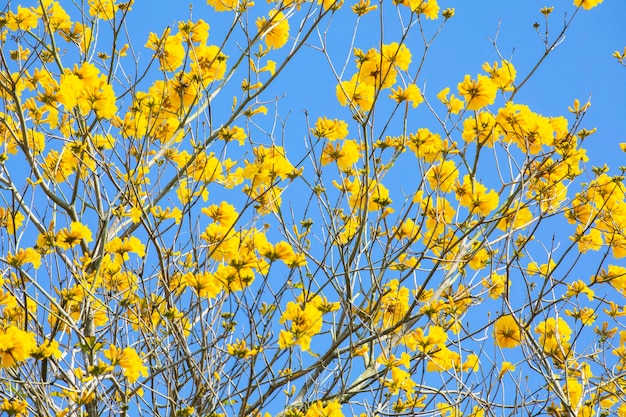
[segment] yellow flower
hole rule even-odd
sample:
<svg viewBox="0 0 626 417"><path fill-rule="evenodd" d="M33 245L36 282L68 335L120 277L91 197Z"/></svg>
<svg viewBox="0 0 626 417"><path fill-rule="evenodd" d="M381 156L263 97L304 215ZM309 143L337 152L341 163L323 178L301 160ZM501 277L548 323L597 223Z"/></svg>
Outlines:
<svg viewBox="0 0 626 417"><path fill-rule="evenodd" d="M561 348L566 350L568 342L571 336L572 331L568 324L560 317L556 320L550 316L546 321L542 321L535 329L535 333L540 334L539 343L543 348L546 353L551 354L556 353Z"/></svg>
<svg viewBox="0 0 626 417"><path fill-rule="evenodd" d="M320 138L324 137L331 141L339 139L345 139L348 134L348 126L346 122L342 120L335 119L331 120L325 117L320 117L316 122L315 126L312 130L312 134L317 137Z"/></svg>
<svg viewBox="0 0 626 417"><path fill-rule="evenodd" d="M404 391L408 394L413 394L416 384L411 378L411 373L410 373L395 366L391 368L391 379L385 380L385 386L388 387L391 394L394 395L398 394L400 390Z"/></svg>
<svg viewBox="0 0 626 417"><path fill-rule="evenodd" d="M120 256L119 257L124 260L128 260L129 258L128 252L132 252L136 253L140 257L145 256L145 246L137 237L131 236L123 240L118 237L113 239L105 245L105 251L115 254L116 257Z"/></svg>
<svg viewBox="0 0 626 417"><path fill-rule="evenodd" d="M236 10L239 4L239 0L207 0L207 4L213 7L217 12L230 11Z"/></svg>
<svg viewBox="0 0 626 417"><path fill-rule="evenodd" d="M4 368L11 367L27 359L36 347L35 336L34 334L23 330L15 326L11 325L4 329L0 329L0 368Z"/></svg>
<svg viewBox="0 0 626 417"><path fill-rule="evenodd" d="M339 10L343 4L343 0L318 0L317 3L323 5L323 9L326 10L332 9L333 10Z"/></svg>
<svg viewBox="0 0 626 417"><path fill-rule="evenodd" d="M65 228L61 229L56 236L55 243L61 248L66 250L72 248L83 240L87 243L91 242L93 239L91 230L86 226L79 222L72 222L69 230Z"/></svg>
<svg viewBox="0 0 626 417"><path fill-rule="evenodd" d="M453 186L457 179L459 174L455 162L451 160L447 160L432 166L427 170L426 176L432 189L440 191L444 193L451 191Z"/></svg>
<svg viewBox="0 0 626 417"><path fill-rule="evenodd" d="M377 322L382 321L381 325L384 330L395 325L402 319L403 319L409 308L409 297L410 293L408 288L399 286L399 281L394 279L385 286L385 291L379 304L375 320Z"/></svg>
<svg viewBox="0 0 626 417"><path fill-rule="evenodd" d="M113 18L118 9L118 7L113 0L89 0L89 14L92 16L97 16L98 19L105 20L109 20Z"/></svg>
<svg viewBox="0 0 626 417"><path fill-rule="evenodd" d="M239 215L234 206L224 201L222 201L219 206L214 204L208 207L202 208L201 212L214 220L217 223L226 228L232 227L236 221Z"/></svg>
<svg viewBox="0 0 626 417"><path fill-rule="evenodd" d="M398 103L405 101L409 101L414 109L419 105L419 104L423 102L423 97L419 88L414 84L409 84L406 89L399 87L396 90L392 89L389 97L393 99Z"/></svg>
<svg viewBox="0 0 626 417"><path fill-rule="evenodd" d="M471 353L467 355L466 361L461 365L461 369L466 372L469 371L476 372L479 370L480 364L478 357L476 354Z"/></svg>
<svg viewBox="0 0 626 417"><path fill-rule="evenodd" d="M497 319L494 325L494 337L497 346L503 348L513 348L519 346L521 342L521 332L516 320L512 315L504 315Z"/></svg>
<svg viewBox="0 0 626 417"><path fill-rule="evenodd" d="M432 354L427 364L426 370L429 372L435 372L433 371L442 372L448 370L452 368L458 369L460 364L460 355L456 352L451 350L445 346L443 346Z"/></svg>
<svg viewBox="0 0 626 417"><path fill-rule="evenodd" d="M594 299L594 291L589 288L582 280L578 280L568 285L568 288L565 296L570 297L577 296L581 294L585 294L590 302Z"/></svg>
<svg viewBox="0 0 626 417"><path fill-rule="evenodd" d="M249 348L245 340L237 339L235 343L227 344L227 350L230 355L239 358L244 358L257 355L261 349L257 348Z"/></svg>
<svg viewBox="0 0 626 417"><path fill-rule="evenodd" d="M578 382L577 378L569 377L566 381L565 385L563 386L563 390L566 394L568 398L570 407L574 410L578 409L580 405L580 401L583 394L583 389L582 385Z"/></svg>
<svg viewBox="0 0 626 417"><path fill-rule="evenodd" d="M13 417L28 417L28 403L26 400L20 399L9 400L8 398L5 398L2 405L0 406L0 410L6 412L8 416Z"/></svg>
<svg viewBox="0 0 626 417"><path fill-rule="evenodd" d="M221 48L215 45L199 45L193 49L193 53L190 54L191 64L190 74L194 77L198 77L202 82L202 86L206 86L212 82L223 78L227 68L226 62L228 57L222 53Z"/></svg>
<svg viewBox="0 0 626 417"><path fill-rule="evenodd" d="M463 129L462 138L467 142L471 142L475 141L482 146L486 146L492 148L497 138L496 125L494 116L488 112L484 111L477 113L476 118L468 117L463 124Z"/></svg>
<svg viewBox="0 0 626 417"><path fill-rule="evenodd" d="M410 51L404 43L398 44L396 41L391 43L382 45L381 53L383 66L385 67L394 66L403 71L407 71L412 59L412 55ZM411 91L411 95L415 97L418 95L422 97L418 87L412 84L406 89Z"/></svg>
<svg viewBox="0 0 626 417"><path fill-rule="evenodd" d="M371 11L376 10L378 6L376 5L370 5L370 0L359 0L359 2L351 7L352 11L359 16L363 16Z"/></svg>
<svg viewBox="0 0 626 417"><path fill-rule="evenodd" d="M156 34L152 32L150 33L145 47L154 50L155 52L154 56L158 58L160 63L160 70L174 71L182 65L186 53L183 44L183 37L180 32L176 35L173 36L169 35L171 29L167 28L160 37Z"/></svg>
<svg viewBox="0 0 626 417"><path fill-rule="evenodd" d="M349 105L357 107L364 111L369 111L373 105L375 92L375 88L373 85L359 81L356 74L348 81L342 81L336 88L336 95L340 104L343 106Z"/></svg>
<svg viewBox="0 0 626 417"><path fill-rule="evenodd" d="M513 230L521 228L528 225L533 219L533 215L529 208L525 206L520 206L520 203L516 203L509 208L497 225L498 229L505 231Z"/></svg>
<svg viewBox="0 0 626 417"><path fill-rule="evenodd" d="M6 14L7 23L7 27L12 31L22 30L27 31L36 28L38 21L37 15L32 10L18 5L17 10L17 14L10 11Z"/></svg>
<svg viewBox="0 0 626 417"><path fill-rule="evenodd" d="M134 349L130 347L127 347L123 349L118 348L113 345L110 345L109 349L104 351L104 356L110 361L112 366L120 365L124 374L131 383L136 382L140 376L147 376L147 369L142 360Z"/></svg>
<svg viewBox="0 0 626 417"><path fill-rule="evenodd" d="M574 5L578 7L582 6L585 10L589 10L595 7L604 1L602 0L574 0Z"/></svg>
<svg viewBox="0 0 626 417"><path fill-rule="evenodd" d="M290 331L282 330L279 336L279 347L282 348L290 347L297 344L301 347L303 351L309 351L310 347L311 337L319 333L322 328L322 319L323 313L315 305L313 301L305 301L304 297L300 296L298 302L289 302L279 321L282 324L287 321L291 322Z"/></svg>
<svg viewBox="0 0 626 417"><path fill-rule="evenodd" d="M483 64L482 69L489 75L491 79L498 88L504 91L513 91L513 83L515 79L516 75L516 71L512 64L506 60L502 60L500 68L498 62L494 62L493 67L487 62Z"/></svg>
<svg viewBox="0 0 626 417"><path fill-rule="evenodd" d="M41 264L41 256L38 251L32 248L28 248L24 249L19 249L15 255L8 251L7 258L7 263L12 266L18 268L22 267L26 263L31 263L36 270Z"/></svg>
<svg viewBox="0 0 626 417"><path fill-rule="evenodd" d="M458 114L462 110L464 106L464 102L458 98L453 94L448 98L448 96L450 89L449 87L446 87L437 94L437 98L447 107L448 111L452 114Z"/></svg>
<svg viewBox="0 0 626 417"><path fill-rule="evenodd" d="M208 272L200 272L196 273L191 273L185 274L186 285L193 289L198 297L211 299L216 297L223 289L223 284L212 274Z"/></svg>
<svg viewBox="0 0 626 417"><path fill-rule="evenodd" d="M168 207L164 209L160 206L153 206L150 210L150 212L158 221L162 221L168 219L174 219L175 224L179 224L182 218L182 214L181 210L177 207L172 208Z"/></svg>
<svg viewBox="0 0 626 417"><path fill-rule="evenodd" d="M269 21L264 17L259 17L256 22L256 25L261 37L263 37L268 48L272 48L276 49L280 48L286 44L289 38L289 22L283 13L276 10L269 11Z"/></svg>
<svg viewBox="0 0 626 417"><path fill-rule="evenodd" d="M338 400L332 400L325 403L321 401L317 401L312 404L307 411L304 417L343 417L344 415L341 410L341 405Z"/></svg>
<svg viewBox="0 0 626 417"><path fill-rule="evenodd" d="M194 43L198 43L203 44L208 40L210 26L203 19L199 19L196 23L189 21L184 22L182 21L178 22L178 27L179 31L183 34L183 40L187 42L190 41Z"/></svg>
<svg viewBox="0 0 626 417"><path fill-rule="evenodd" d="M499 194L494 190L487 191L486 187L481 183L471 180L468 174L464 176L463 184L457 183L455 190L456 196L462 206L467 207L472 214L477 213L482 216L486 216L498 207L499 201Z"/></svg>
<svg viewBox="0 0 626 417"><path fill-rule="evenodd" d="M496 86L489 77L479 74L476 80L471 79L470 75L465 75L464 81L458 84L458 88L459 94L463 96L467 104L466 106L467 110L478 110L486 106L494 103L496 96L497 90Z"/></svg>
<svg viewBox="0 0 626 417"><path fill-rule="evenodd" d="M0 227L6 227L8 234L15 234L15 232L22 224L24 220L24 216L20 211L14 212L8 208L0 207Z"/></svg>
<svg viewBox="0 0 626 417"><path fill-rule="evenodd" d="M9 55L12 60L19 61L25 61L31 53L30 49L26 48L24 48L20 45L19 44L18 49L9 51Z"/></svg>
<svg viewBox="0 0 626 417"><path fill-rule="evenodd" d="M416 13L425 15L427 19L437 19L439 11L439 6L436 0L404 0L400 3L405 6L409 7L411 11Z"/></svg>
<svg viewBox="0 0 626 417"><path fill-rule="evenodd" d="M360 147L354 140L346 140L341 144L327 143L323 151L321 159L322 165L323 167L333 161L337 163L339 169L344 172L349 171L360 158Z"/></svg>
<svg viewBox="0 0 626 417"><path fill-rule="evenodd" d="M432 162L438 158L446 147L446 143L442 140L440 135L436 133L433 133L429 130L425 128L421 128L414 134L409 134L408 148L414 152L417 157L422 159L426 162Z"/></svg>
<svg viewBox="0 0 626 417"><path fill-rule="evenodd" d="M588 234L583 234L586 228L582 224L578 224L575 235L569 238L577 242L578 249L580 253L584 253L590 250L594 250L597 251L601 249L603 244L602 233L597 229L593 228L588 230Z"/></svg>
<svg viewBox="0 0 626 417"><path fill-rule="evenodd" d="M484 279L481 283L484 287L488 289L490 298L494 299L498 299L503 293L509 284L508 278L504 275L492 273L488 279Z"/></svg>
<svg viewBox="0 0 626 417"><path fill-rule="evenodd" d="M31 356L37 359L41 359L51 357L59 358L62 354L59 348L59 343L55 340L46 340L31 352Z"/></svg>
<svg viewBox="0 0 626 417"><path fill-rule="evenodd" d="M244 141L247 137L247 136L243 128L236 126L229 128L225 127L221 129L218 133L218 137L226 142L230 142L232 140L236 140L240 145L244 145Z"/></svg>
<svg viewBox="0 0 626 417"><path fill-rule="evenodd" d="M417 224L411 219L408 218L404 221L403 221L399 228L394 228L394 237L401 239L407 239L412 242L419 239L420 235L421 225ZM401 255L406 255L405 253Z"/></svg>
<svg viewBox="0 0 626 417"><path fill-rule="evenodd" d="M516 368L515 365L510 362L504 361L502 364L501 369L499 373L498 378L501 379L504 375L507 372L511 371L515 371Z"/></svg>
<svg viewBox="0 0 626 417"><path fill-rule="evenodd" d="M565 314L576 319L580 319L583 325L587 326L591 326L595 321L597 317L594 310L588 307L585 307L581 309L575 308L571 310L565 310Z"/></svg>

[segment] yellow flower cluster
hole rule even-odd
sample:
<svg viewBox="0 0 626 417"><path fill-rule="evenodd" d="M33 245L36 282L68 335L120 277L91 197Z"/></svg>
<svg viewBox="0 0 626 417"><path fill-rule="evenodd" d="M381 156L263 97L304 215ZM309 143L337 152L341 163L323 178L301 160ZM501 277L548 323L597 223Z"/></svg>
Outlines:
<svg viewBox="0 0 626 417"><path fill-rule="evenodd" d="M465 75L464 80L458 84L457 88L460 95L464 98L466 105L466 109L476 111L494 103L496 96L497 90L508 91L512 91L514 82L516 75L516 70L510 62L503 60L500 65L496 61L492 66L488 63L483 64L483 69L487 75L478 74L476 79L472 79L470 75ZM449 101L446 100L447 92L442 91L439 98L443 103L449 106L449 111L454 114L453 110L458 110L459 102L452 96Z"/></svg>
<svg viewBox="0 0 626 417"><path fill-rule="evenodd" d="M132 383L137 381L140 376L147 376L147 367L143 365L143 361L137 353L132 347L120 348L110 345L108 349L104 351L104 355L110 362L111 366L121 366L124 376Z"/></svg>
<svg viewBox="0 0 626 417"><path fill-rule="evenodd" d="M469 175L465 175L462 184L458 182L454 188L455 193L460 205L469 209L470 213L474 214L475 213L481 216L487 216L498 207L499 201L499 194L494 190L489 190L482 184L470 178Z"/></svg>
<svg viewBox="0 0 626 417"><path fill-rule="evenodd" d="M280 323L283 324L288 321L291 323L289 330L281 330L278 340L279 348L283 349L290 348L297 345L304 351L310 351L311 338L321 331L323 323L323 315L339 309L339 303L331 303L321 296L308 294L304 292L297 297L295 302L288 302L287 306L280 319Z"/></svg>
<svg viewBox="0 0 626 417"><path fill-rule="evenodd" d="M341 405L339 401L335 399L327 402L317 401L315 402L309 407L303 417L343 417L342 409Z"/></svg>
<svg viewBox="0 0 626 417"><path fill-rule="evenodd" d="M411 11L420 15L424 15L428 19L432 20L437 19L440 8L437 0L394 0L394 2L410 8Z"/></svg>
<svg viewBox="0 0 626 417"><path fill-rule="evenodd" d="M10 208L0 207L0 227L6 228L7 232L11 234L15 234L16 230L20 228L24 220L24 216L20 211L14 212Z"/></svg>
<svg viewBox="0 0 626 417"><path fill-rule="evenodd" d="M0 328L0 368L5 368L14 366L30 357L31 352L36 348L36 343L34 334L23 330L15 326L11 325L5 328Z"/></svg>
<svg viewBox="0 0 626 417"><path fill-rule="evenodd" d="M284 46L289 39L289 23L287 17L281 12L277 10L273 10L269 12L269 20L264 17L259 17L256 22L256 25L260 35L264 40L268 48L278 49Z"/></svg>
<svg viewBox="0 0 626 417"><path fill-rule="evenodd" d="M397 81L398 71L407 71L412 59L411 53L405 45L394 42L382 46L381 51L371 47L366 53L359 49L353 50L356 58L357 72L349 81L340 82L336 88L336 94L341 106L349 105L352 109L367 112L372 108L375 97L380 90L393 87ZM397 102L408 101L415 107L424 100L417 85L410 84L406 87L397 87L392 93L390 97Z"/></svg>
<svg viewBox="0 0 626 417"><path fill-rule="evenodd" d="M138 91L133 98L133 103L124 117L121 126L122 136L139 138L148 137L157 139L163 142L181 139L180 120L190 107L197 104L200 94L214 82L223 78L227 68L227 57L218 46L207 44L209 33L209 25L201 19L194 22L180 22L174 35L169 27L160 35L151 32L145 46L154 51L154 57L158 59L162 70L176 74L164 80L157 80L145 91ZM184 70L180 69L184 63Z"/></svg>
<svg viewBox="0 0 626 417"><path fill-rule="evenodd" d="M570 223L578 224L577 233L571 238L576 241L581 252L589 250L598 250L606 244L610 247L615 258L622 258L626 256L626 217L624 209L626 205L626 189L619 177L612 177L603 172L593 179L583 191L576 194L566 213L566 217Z"/></svg>
<svg viewBox="0 0 626 417"><path fill-rule="evenodd" d="M539 344L543 349L546 354L561 357L565 352L569 353L569 345L568 341L571 339L572 330L564 319L560 317L556 318L551 317L546 320L539 323L535 329L535 333L539 334Z"/></svg>

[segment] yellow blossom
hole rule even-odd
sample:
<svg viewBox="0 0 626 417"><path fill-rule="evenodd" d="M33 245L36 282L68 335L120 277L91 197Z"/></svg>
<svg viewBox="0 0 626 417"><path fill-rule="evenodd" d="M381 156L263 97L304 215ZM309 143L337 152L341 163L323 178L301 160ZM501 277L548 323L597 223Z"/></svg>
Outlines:
<svg viewBox="0 0 626 417"><path fill-rule="evenodd" d="M38 21L37 14L30 9L18 5L17 9L17 13L10 11L6 14L7 23L7 27L12 31L22 30L27 31L36 28Z"/></svg>
<svg viewBox="0 0 626 417"><path fill-rule="evenodd" d="M535 329L535 333L540 334L539 343L543 348L546 353L551 354L557 353L560 349L567 350L567 343L571 336L572 331L568 324L560 317L557 319L551 317L546 320L541 322Z"/></svg>
<svg viewBox="0 0 626 417"><path fill-rule="evenodd" d="M578 280L568 284L568 288L565 296L570 297L577 296L581 294L585 294L590 302L594 299L594 291L589 288L582 280Z"/></svg>
<svg viewBox="0 0 626 417"><path fill-rule="evenodd" d="M95 16L99 19L104 20L111 20L114 16L118 9L118 5L116 5L114 0L89 0L89 13L91 16Z"/></svg>
<svg viewBox="0 0 626 417"><path fill-rule="evenodd" d="M414 84L410 84L404 89L401 87L397 87L397 89L391 89L392 94L389 97L393 99L398 103L405 101L410 102L413 108L417 108L418 105L423 102L423 97L419 88Z"/></svg>
<svg viewBox="0 0 626 417"><path fill-rule="evenodd" d="M454 161L450 160L446 160L438 164L431 165L426 174L426 176L432 189L440 191L444 193L451 191L454 184L458 178L459 172Z"/></svg>
<svg viewBox="0 0 626 417"><path fill-rule="evenodd" d="M515 318L510 315L503 315L496 320L494 324L494 337L497 346L503 348L514 348L521 344L521 330Z"/></svg>
<svg viewBox="0 0 626 417"><path fill-rule="evenodd" d="M578 7L582 7L586 10L589 10L597 6L604 1L602 0L574 0L574 5Z"/></svg>
<svg viewBox="0 0 626 417"><path fill-rule="evenodd" d="M345 139L348 134L348 126L346 122L342 120L335 119L331 120L325 117L321 117L316 121L315 126L312 130L312 134L317 137L320 138L324 137L331 141L339 139Z"/></svg>
<svg viewBox="0 0 626 417"><path fill-rule="evenodd" d="M28 403L26 400L17 398L9 401L9 398L5 398L3 402L0 406L0 410L6 412L8 416L15 417L28 417Z"/></svg>
<svg viewBox="0 0 626 417"><path fill-rule="evenodd" d="M508 278L504 275L492 273L488 279L484 279L481 283L484 287L488 289L490 298L494 299L498 299L504 292L507 288L509 284Z"/></svg>
<svg viewBox="0 0 626 417"><path fill-rule="evenodd" d="M467 110L478 110L486 106L494 103L497 91L497 87L490 78L479 74L476 80L471 79L470 75L465 75L464 81L458 84L458 88L459 94L463 96L465 100Z"/></svg>
<svg viewBox="0 0 626 417"><path fill-rule="evenodd" d="M505 361L503 362L502 363L501 368L498 377L499 379L503 379L502 378L506 372L513 371L515 371L516 368L515 365L510 362Z"/></svg>
<svg viewBox="0 0 626 417"><path fill-rule="evenodd" d="M35 336L34 334L23 330L15 326L12 325L5 328L0 328L0 368L4 368L11 367L27 359L36 347Z"/></svg>
<svg viewBox="0 0 626 417"><path fill-rule="evenodd" d="M236 10L239 4L239 0L207 0L207 4L213 7L217 12L232 11Z"/></svg>
<svg viewBox="0 0 626 417"><path fill-rule="evenodd" d="M341 405L339 401L335 399L327 402L317 401L312 404L307 411L304 417L343 417L344 415L341 410Z"/></svg>
<svg viewBox="0 0 626 417"><path fill-rule="evenodd" d="M513 85L516 75L516 71L513 65L509 62L505 60L502 60L500 65L495 61L492 67L488 62L483 64L482 68L489 76L498 89L505 91L513 91Z"/></svg>
<svg viewBox="0 0 626 417"><path fill-rule="evenodd" d="M8 252L7 257L7 263L12 266L17 268L21 268L25 263L31 263L35 269L39 268L41 264L41 256L38 251L32 248L28 248L24 249L19 249L14 256L11 252Z"/></svg>
<svg viewBox="0 0 626 417"><path fill-rule="evenodd" d="M289 23L286 16L282 12L275 10L269 11L269 20L264 17L259 17L256 22L256 25L268 48L272 48L276 49L280 48L286 44L289 38Z"/></svg>
<svg viewBox="0 0 626 417"><path fill-rule="evenodd" d="M449 87L446 87L437 94L437 98L447 107L448 111L452 114L458 114L462 110L464 106L464 102L458 98L453 94L449 98L448 96L450 89Z"/></svg>
<svg viewBox="0 0 626 417"><path fill-rule="evenodd" d="M55 240L56 245L65 250L72 248L83 240L87 243L91 242L93 239L91 230L86 226L79 222L72 222L69 230L65 228L60 230L57 234Z"/></svg>
<svg viewBox="0 0 626 417"><path fill-rule="evenodd" d="M112 366L119 365L130 383L136 382L140 376L147 376L147 367L143 365L143 361L132 347L127 347L123 349L115 347L114 345L110 345L108 349L104 351L104 356L110 361Z"/></svg>

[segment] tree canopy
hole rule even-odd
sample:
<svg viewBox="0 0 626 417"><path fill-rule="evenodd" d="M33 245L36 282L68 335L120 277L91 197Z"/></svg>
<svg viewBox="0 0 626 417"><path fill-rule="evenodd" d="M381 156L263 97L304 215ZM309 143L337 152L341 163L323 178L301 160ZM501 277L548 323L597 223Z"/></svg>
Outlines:
<svg viewBox="0 0 626 417"><path fill-rule="evenodd" d="M182 6L172 2L154 13L190 15L160 27L137 11L156 6L149 2L25 0L0 9L0 416L298 416L313 417L418 415L447 417L532 416L626 416L626 266L626 168L588 159L598 127L585 124L592 109L590 97L578 97L556 114L542 114L523 94L571 33L585 30L575 24L581 15L602 10L602 0L580 0L534 10L536 22L528 21L539 41L534 58L501 48L500 28L471 28L490 38L491 51L479 68L464 68L460 77L447 80L445 43L439 42L455 19L473 19L456 11L454 0L337 1L271 0L267 2L217 0ZM612 66L625 66L626 48L614 52ZM615 142L605 152L621 152Z"/></svg>

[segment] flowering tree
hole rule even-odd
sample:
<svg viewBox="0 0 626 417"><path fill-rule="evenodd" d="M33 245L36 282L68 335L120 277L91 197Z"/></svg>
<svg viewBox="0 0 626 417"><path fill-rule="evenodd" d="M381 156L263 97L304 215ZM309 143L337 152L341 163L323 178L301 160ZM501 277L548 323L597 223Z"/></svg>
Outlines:
<svg viewBox="0 0 626 417"><path fill-rule="evenodd" d="M626 270L618 261L626 256L626 191L623 174L588 166L584 142L595 130L582 124L591 103L577 100L560 115L543 116L515 97L572 28L577 16L598 5L602 0L574 0L575 5L543 8L545 53L522 75L494 44L498 60L484 63L481 73L447 81L450 87L427 94L422 73L435 39L455 17L453 8L441 9L435 0L359 2L282 0L263 4L233 0L208 0L212 11L138 38L130 21L137 4L100 0L69 2L42 0L20 5L9 2L0 15L0 201L2 275L0 279L0 408L7 416L218 416L467 415L626 416L626 331L623 324ZM300 121L290 120L280 95L299 84L288 80L290 67L319 69L320 84L333 84L327 113L305 114ZM353 36L332 37L338 25Z"/></svg>

